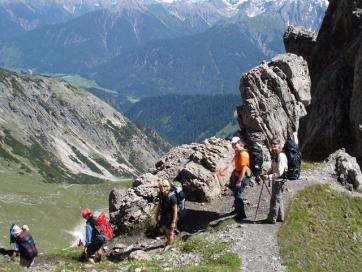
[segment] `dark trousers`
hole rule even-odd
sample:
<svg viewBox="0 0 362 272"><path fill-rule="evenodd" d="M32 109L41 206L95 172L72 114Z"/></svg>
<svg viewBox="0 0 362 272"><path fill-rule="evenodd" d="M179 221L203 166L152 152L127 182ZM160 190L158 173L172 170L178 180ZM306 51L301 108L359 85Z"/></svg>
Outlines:
<svg viewBox="0 0 362 272"><path fill-rule="evenodd" d="M236 213L236 217L241 219L242 218L246 218L245 210L244 208L243 193L245 189L246 186L251 182L250 177L246 177L241 181L241 185L240 187L236 187L236 181L238 180L238 176L234 175L232 175L230 179L233 192L234 196L234 202Z"/></svg>

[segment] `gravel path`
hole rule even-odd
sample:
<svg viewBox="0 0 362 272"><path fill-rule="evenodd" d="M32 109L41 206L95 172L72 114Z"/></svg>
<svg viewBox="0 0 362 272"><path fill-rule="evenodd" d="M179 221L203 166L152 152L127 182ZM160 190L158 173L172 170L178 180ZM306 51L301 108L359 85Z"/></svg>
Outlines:
<svg viewBox="0 0 362 272"><path fill-rule="evenodd" d="M261 220L266 219L268 211L270 198L268 193L264 186L256 223L254 224L254 217L261 188L262 186L258 185L246 190L246 199L248 204L246 210L248 219L238 224L233 224L224 231L211 234L210 239L217 241L234 241L231 251L237 253L242 260L242 264L241 271L245 272L254 271L252 272L287 271L287 268L283 264L279 251L277 236L281 223L273 225L260 223ZM306 171L302 174L301 179L297 181L287 181L283 195L284 199L284 208L287 209L291 199L295 193L310 185L325 183L330 183L335 190L343 192L355 197L362 197L361 193L348 191L334 180L324 169L315 169L317 170Z"/></svg>

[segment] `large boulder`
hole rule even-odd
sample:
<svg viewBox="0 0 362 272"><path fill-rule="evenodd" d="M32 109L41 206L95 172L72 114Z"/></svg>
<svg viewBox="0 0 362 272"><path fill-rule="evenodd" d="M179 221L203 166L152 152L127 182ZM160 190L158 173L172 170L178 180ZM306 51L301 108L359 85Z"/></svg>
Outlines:
<svg viewBox="0 0 362 272"><path fill-rule="evenodd" d="M308 110L308 115L302 123L300 135L304 157L310 159L323 159L335 150L345 147L350 154L362 160L362 112L361 108L362 94L362 1L346 0L330 0L329 5L317 38L315 45L311 41L312 52L305 56L305 52L295 50L295 46L292 46L294 37L299 36L298 41L304 40L300 37L306 36L299 30L287 31L285 41L286 51L303 55L308 61L312 84L312 102Z"/></svg>
<svg viewBox="0 0 362 272"><path fill-rule="evenodd" d="M238 109L238 117L242 134L246 135L261 144L267 145L273 137L277 137L284 141L289 138L297 140L295 137L299 127L299 122L300 118L306 115L306 108L310 103L310 85L311 85L307 63L302 57L292 54L283 54L275 57L268 63L263 63L242 76L240 82L240 91L242 99L245 102Z"/></svg>
<svg viewBox="0 0 362 272"><path fill-rule="evenodd" d="M349 190L355 189L356 190L362 187L362 174L359 166L355 157L350 156L349 154L345 152L345 149L340 149L329 156L326 162L328 167L331 171L333 173L337 176L337 180Z"/></svg>
<svg viewBox="0 0 362 272"><path fill-rule="evenodd" d="M141 222L148 217L153 215L158 199L158 182L162 179L166 179L170 181L177 180L183 184L183 189L186 195L187 200L202 202L208 202L220 196L224 185L228 183L228 179L233 169L232 160L234 153L230 143L222 139L212 138L206 140L201 144L182 145L174 148L160 159L156 164L154 168L134 181L132 189L128 189L126 192L115 189L110 193L109 200L109 209L111 222L115 227L117 233L124 231Z"/></svg>

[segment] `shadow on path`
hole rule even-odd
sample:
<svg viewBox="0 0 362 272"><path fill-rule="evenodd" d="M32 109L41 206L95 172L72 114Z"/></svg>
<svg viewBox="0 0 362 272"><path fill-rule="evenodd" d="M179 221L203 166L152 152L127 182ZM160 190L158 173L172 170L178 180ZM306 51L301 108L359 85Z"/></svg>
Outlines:
<svg viewBox="0 0 362 272"><path fill-rule="evenodd" d="M13 254L14 250L12 249L9 250L4 248L0 248L0 254L6 256L11 256Z"/></svg>
<svg viewBox="0 0 362 272"><path fill-rule="evenodd" d="M178 228L180 231L184 231L190 233L194 233L205 230L209 227L211 222L220 221L221 223L222 219L225 219L232 218L234 215L231 213L221 214L217 212L199 210L187 209L186 215L185 216L178 224Z"/></svg>

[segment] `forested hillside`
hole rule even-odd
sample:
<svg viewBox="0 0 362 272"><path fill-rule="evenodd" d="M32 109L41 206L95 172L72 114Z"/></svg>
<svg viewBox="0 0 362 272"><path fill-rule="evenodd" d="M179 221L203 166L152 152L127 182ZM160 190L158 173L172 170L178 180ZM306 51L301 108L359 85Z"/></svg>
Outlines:
<svg viewBox="0 0 362 272"><path fill-rule="evenodd" d="M158 97L145 98L134 104L129 110L125 112L126 116L135 121L154 128L161 134L174 143L180 144L194 142L199 142L206 138L214 135L230 123L234 118L233 116L236 106L241 105L240 96L236 94L230 94L226 95L170 95Z"/></svg>

